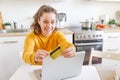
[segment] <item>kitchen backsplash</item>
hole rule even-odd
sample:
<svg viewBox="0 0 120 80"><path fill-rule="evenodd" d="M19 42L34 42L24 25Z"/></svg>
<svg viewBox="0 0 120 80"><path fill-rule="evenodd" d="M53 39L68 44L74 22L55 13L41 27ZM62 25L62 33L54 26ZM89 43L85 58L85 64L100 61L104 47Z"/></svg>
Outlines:
<svg viewBox="0 0 120 80"><path fill-rule="evenodd" d="M3 22L9 22L14 23L12 22L17 22L18 28L22 27L21 26L21 24L24 28L28 28L33 21L33 18L32 18L34 14L41 5L46 4L50 5L57 9L59 13L66 13L67 17L67 21L65 25L65 27L67 26L80 25L81 20L82 21L85 21L85 19L92 19L94 16L94 20L97 21L100 19L100 16L107 16L107 20L109 18L114 19L112 18L116 19L116 12L120 11L120 2L100 2L93 0L66 0L62 1L42 0L24 0L12 0L12 2L8 0L0 0L0 10L2 14Z"/></svg>

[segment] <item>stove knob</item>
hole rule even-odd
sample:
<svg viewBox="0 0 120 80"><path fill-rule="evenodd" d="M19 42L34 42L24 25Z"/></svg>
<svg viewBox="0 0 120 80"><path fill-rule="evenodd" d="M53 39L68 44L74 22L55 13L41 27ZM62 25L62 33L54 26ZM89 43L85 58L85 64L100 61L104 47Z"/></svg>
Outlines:
<svg viewBox="0 0 120 80"><path fill-rule="evenodd" d="M83 38L82 34L80 37L81 38Z"/></svg>
<svg viewBox="0 0 120 80"><path fill-rule="evenodd" d="M96 35L96 39L98 36L99 35Z"/></svg>
<svg viewBox="0 0 120 80"><path fill-rule="evenodd" d="M102 37L101 33L99 36Z"/></svg>
<svg viewBox="0 0 120 80"><path fill-rule="evenodd" d="M90 38L90 35L87 36Z"/></svg>
<svg viewBox="0 0 120 80"><path fill-rule="evenodd" d="M95 38L95 35L92 36Z"/></svg>
<svg viewBox="0 0 120 80"><path fill-rule="evenodd" d="M86 38L85 34L84 37L85 38Z"/></svg>

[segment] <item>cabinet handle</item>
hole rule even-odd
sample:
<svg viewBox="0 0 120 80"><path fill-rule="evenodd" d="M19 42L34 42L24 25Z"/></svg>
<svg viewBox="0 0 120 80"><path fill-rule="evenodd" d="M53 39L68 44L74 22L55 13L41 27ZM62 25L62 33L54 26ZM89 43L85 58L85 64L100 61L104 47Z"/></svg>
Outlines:
<svg viewBox="0 0 120 80"><path fill-rule="evenodd" d="M108 49L108 51L118 51L120 49Z"/></svg>
<svg viewBox="0 0 120 80"><path fill-rule="evenodd" d="M120 38L117 36L110 36L107 38Z"/></svg>
<svg viewBox="0 0 120 80"><path fill-rule="evenodd" d="M5 42L0 42L0 44L4 44L11 43L17 43L19 41L3 41Z"/></svg>

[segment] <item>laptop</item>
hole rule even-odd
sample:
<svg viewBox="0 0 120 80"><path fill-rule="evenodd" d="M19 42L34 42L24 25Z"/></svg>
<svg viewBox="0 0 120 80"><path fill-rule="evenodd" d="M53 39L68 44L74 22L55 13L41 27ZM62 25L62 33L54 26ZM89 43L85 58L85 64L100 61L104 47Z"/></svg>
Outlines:
<svg viewBox="0 0 120 80"><path fill-rule="evenodd" d="M72 58L64 58L63 56L59 56L58 58L54 60L49 56L43 59L42 70L41 69L37 70L34 70L34 72L38 80L63 80L75 77L80 75L81 70L83 63L85 55L85 51L79 51L81 52L76 52L76 56Z"/></svg>

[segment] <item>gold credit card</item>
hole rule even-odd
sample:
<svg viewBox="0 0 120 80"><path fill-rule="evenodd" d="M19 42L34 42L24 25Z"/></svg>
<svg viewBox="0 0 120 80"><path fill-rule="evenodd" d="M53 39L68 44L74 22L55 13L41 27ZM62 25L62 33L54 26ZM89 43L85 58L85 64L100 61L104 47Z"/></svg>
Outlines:
<svg viewBox="0 0 120 80"><path fill-rule="evenodd" d="M62 48L58 47L56 49L51 52L50 53L51 58L54 60L61 55L61 49Z"/></svg>

